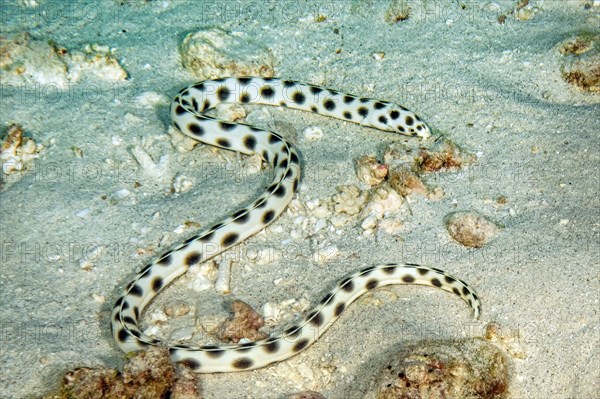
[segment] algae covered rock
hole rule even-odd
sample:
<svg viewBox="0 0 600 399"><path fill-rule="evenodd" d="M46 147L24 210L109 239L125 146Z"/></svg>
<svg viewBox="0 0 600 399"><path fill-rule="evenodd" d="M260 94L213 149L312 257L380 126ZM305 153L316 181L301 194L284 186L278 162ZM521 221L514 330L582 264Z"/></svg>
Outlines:
<svg viewBox="0 0 600 399"><path fill-rule="evenodd" d="M57 392L47 395L42 399L162 399L166 398L175 399L199 399L197 375L182 366L176 368L170 360L168 349L161 347L153 347L148 350L138 352L129 357L122 373L114 369L106 368L79 368L69 371L64 375L61 388Z"/></svg>
<svg viewBox="0 0 600 399"><path fill-rule="evenodd" d="M499 229L498 226L483 216L475 212L455 212L445 217L446 227L451 237L466 247L479 248L488 243L497 233Z"/></svg>
<svg viewBox="0 0 600 399"><path fill-rule="evenodd" d="M404 348L391 358L370 386L371 398L378 399L431 399L454 398L485 399L501 399L506 398L508 383L508 368L505 358L495 346L482 339L466 339L453 341L425 341Z"/></svg>
<svg viewBox="0 0 600 399"><path fill-rule="evenodd" d="M182 64L187 70L201 80L227 76L253 76L272 77L274 73L274 58L270 50L265 46L252 40L244 35L231 33L218 28L212 28L191 33L186 36L181 46Z"/></svg>
<svg viewBox="0 0 600 399"><path fill-rule="evenodd" d="M594 94L600 94L600 35L589 33L581 33L581 34L571 37L564 41L559 46L559 51L563 57L563 66L561 67L562 77L565 81L583 92Z"/></svg>

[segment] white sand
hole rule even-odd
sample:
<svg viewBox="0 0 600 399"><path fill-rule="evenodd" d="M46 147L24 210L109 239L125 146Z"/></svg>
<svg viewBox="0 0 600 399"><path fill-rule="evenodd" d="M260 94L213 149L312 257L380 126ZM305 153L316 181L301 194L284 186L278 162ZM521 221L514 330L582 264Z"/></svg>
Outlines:
<svg viewBox="0 0 600 399"><path fill-rule="evenodd" d="M383 22L387 1L285 2L269 6L262 2L235 3L166 1L119 6L111 0L84 9L43 0L32 9L15 0L2 5L3 35L28 31L36 38L54 41L72 50L94 42L112 46L131 79L117 91L111 84L78 84L70 94L51 99L28 86L0 99L2 128L15 121L47 148L30 173L0 193L2 212L0 398L25 398L49 392L66 370L81 366L122 366L124 358L109 334L109 314L115 297L137 268L179 238L171 231L189 219L207 227L259 193L263 179L238 179L230 173L218 173L219 167L194 167L194 159L211 160L201 149L181 155L163 138L169 124L168 106L143 110L131 100L149 90L170 96L196 79L181 68L178 46L185 34L205 26L220 25L230 30L244 32L272 49L278 60L277 75L357 94L396 101L419 113L434 129L481 156L478 164L465 172L440 174L433 179L447 194L437 203L415 196L401 241L385 234L380 241L360 237L360 229L347 230L347 235L323 234L323 238L341 248L341 256L321 267L310 260L311 245L298 241L302 255L295 260L250 268L234 264L232 296L259 308L265 303L304 298L315 301L344 273L382 261L417 262L447 270L472 284L484 301L481 320L472 322L463 303L449 295L422 287L396 287L379 290L351 307L327 335L305 352L285 362L254 372L200 376L204 398L280 398L298 390L315 389L329 398L361 398L364 387L394 347L423 338L456 338L482 334L484 326L493 320L501 325L511 366L510 398L600 398L599 294L599 96L577 92L560 78L561 56L555 46L568 36L597 29L599 7L583 8L585 1L531 1L542 9L529 21L518 21L510 14L503 25L496 22L501 10L511 10L517 1L497 1L486 6L474 1L429 1L427 14L421 1L409 2L416 8L410 19L391 26ZM403 138L309 114L271 108L272 117L298 129L317 124L326 132L322 141L299 143L305 161L301 200L330 197L340 184L357 184L353 161L363 154L380 155L386 144ZM127 147L154 140L150 152L155 160L168 155L173 174L184 174L196 181L192 191L175 197L139 174L115 173L115 164L136 165ZM454 243L443 228L443 217L454 210L475 210L505 226L497 238L482 250L468 250ZM207 290L199 295L179 283L160 296L153 308L175 297L198 307L197 315L226 314L227 299ZM90 271L80 270L81 255L98 245L108 247ZM272 229L250 241L281 247L285 236ZM132 193L115 204L104 198L124 188ZM283 215L272 227L291 225L293 218ZM83 159L73 156L72 145L83 149ZM91 212L86 220L75 215L87 207ZM110 143L113 135L123 138L120 147ZM504 195L509 202L501 207L494 201ZM382 62L371 56L375 52L385 52ZM314 22L317 13L327 17L324 22ZM107 298L102 305L93 294Z"/></svg>

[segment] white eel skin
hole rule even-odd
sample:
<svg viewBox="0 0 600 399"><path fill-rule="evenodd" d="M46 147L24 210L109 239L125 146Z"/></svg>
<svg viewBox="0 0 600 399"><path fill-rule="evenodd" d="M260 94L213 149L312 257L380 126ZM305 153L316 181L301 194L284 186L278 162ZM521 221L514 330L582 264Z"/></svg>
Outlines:
<svg viewBox="0 0 600 399"><path fill-rule="evenodd" d="M471 307L475 318L479 317L481 305L477 295L465 282L438 269L411 264L383 264L364 269L344 278L304 317L303 321L279 334L260 341L233 345L171 345L143 334L138 325L143 310L152 299L174 280L186 272L190 266L206 261L263 229L280 215L292 199L297 189L301 172L297 150L292 144L276 133L260 129L246 124L221 121L205 115L206 111L223 102L247 104L260 104L288 107L348 121L380 130L428 139L431 130L417 115L403 107L393 103L355 96L316 86L274 78L240 77L206 81L195 84L180 91L174 99L171 108L172 123L186 135L203 143L249 155L257 153L274 168L275 177L271 185L253 202L212 227L202 231L171 249L143 268L128 285L114 307L111 320L113 336L119 348L125 352L138 351L151 345L168 346L172 361L184 363L197 373L233 372L260 368L293 356L313 344L353 301L369 290L391 284L416 284L436 287L459 296Z"/></svg>

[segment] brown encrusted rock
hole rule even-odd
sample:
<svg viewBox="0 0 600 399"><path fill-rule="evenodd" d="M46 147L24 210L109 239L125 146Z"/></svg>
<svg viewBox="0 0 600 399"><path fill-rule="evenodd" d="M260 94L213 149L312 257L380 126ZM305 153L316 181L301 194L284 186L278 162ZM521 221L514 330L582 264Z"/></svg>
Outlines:
<svg viewBox="0 0 600 399"><path fill-rule="evenodd" d="M59 394L47 396L46 399L61 399L74 398L102 399L113 395L116 397L126 397L127 388L124 385L117 371L113 369L104 369L78 368L65 374L63 381L63 391Z"/></svg>
<svg viewBox="0 0 600 399"><path fill-rule="evenodd" d="M456 212L446 216L446 226L451 237L466 247L479 248L486 244L496 235L498 228L495 224L476 212Z"/></svg>
<svg viewBox="0 0 600 399"><path fill-rule="evenodd" d="M458 398L481 399L506 399L508 383L508 367L504 356L495 346L481 339L467 339L454 341L425 341L404 348L391 359L382 370L377 378L372 381L370 388L374 399L437 399Z"/></svg>
<svg viewBox="0 0 600 399"><path fill-rule="evenodd" d="M160 398L168 392L173 382L175 373L173 364L170 360L168 349L156 347L150 350L138 352L135 356L131 357L125 366L122 377L124 384L131 388L139 398Z"/></svg>
<svg viewBox="0 0 600 399"><path fill-rule="evenodd" d="M443 170L457 170L462 168L467 165L471 164L475 161L475 157L462 149L449 139L443 138L434 143L429 149L422 149L415 159L413 169L417 174L425 172L437 172Z"/></svg>
<svg viewBox="0 0 600 399"><path fill-rule="evenodd" d="M233 318L224 323L219 333L219 339L226 341L237 343L243 338L249 339L251 341L255 341L267 338L268 335L258 330L264 326L264 321L261 315L254 311L249 305L242 301L237 300L233 302L231 306L234 313Z"/></svg>
<svg viewBox="0 0 600 399"><path fill-rule="evenodd" d="M600 94L600 35L588 32L582 32L565 40L558 45L558 49L562 56L561 74L563 79L580 90L587 93L596 94Z"/></svg>
<svg viewBox="0 0 600 399"><path fill-rule="evenodd" d="M177 377L172 387L170 399L202 399L198 391L198 375L194 373L189 369L184 367L177 367Z"/></svg>
<svg viewBox="0 0 600 399"><path fill-rule="evenodd" d="M201 399L197 389L197 381L196 376L182 366L176 372L170 359L168 349L159 347L152 347L146 351L141 351L130 357L122 374L113 369L99 368L78 368L65 374L61 388L58 392L45 396L44 399L162 399L168 397L175 399Z"/></svg>
<svg viewBox="0 0 600 399"><path fill-rule="evenodd" d="M392 188L404 197L411 195L413 193L417 193L427 197L429 194L429 190L420 178L413 172L404 166L400 166L391 170L389 174L389 182Z"/></svg>
<svg viewBox="0 0 600 399"><path fill-rule="evenodd" d="M583 91L595 94L600 94L600 55L595 55L590 57L576 59L564 67L562 75L563 78L566 82L575 86L579 89Z"/></svg>

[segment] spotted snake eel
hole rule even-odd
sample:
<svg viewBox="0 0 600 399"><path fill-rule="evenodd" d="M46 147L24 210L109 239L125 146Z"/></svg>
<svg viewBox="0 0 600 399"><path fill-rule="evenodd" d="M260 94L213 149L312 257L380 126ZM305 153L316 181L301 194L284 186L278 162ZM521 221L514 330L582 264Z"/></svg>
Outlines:
<svg viewBox="0 0 600 399"><path fill-rule="evenodd" d="M241 77L204 81L181 90L171 104L171 115L174 126L186 135L203 143L249 155L257 153L274 168L275 177L271 185L251 204L233 213L226 219L177 245L143 268L127 286L122 295L116 302L111 317L113 336L119 348L126 352L137 351L149 346L168 346L172 361L185 364L197 373L231 372L260 368L293 356L314 343L353 301L369 290L389 284L417 284L437 287L459 296L471 306L475 319L479 316L481 305L476 293L464 282L438 269L411 264L385 264L366 268L342 279L301 322L274 336L260 341L231 345L171 345L142 333L138 324L142 311L159 292L194 265L206 261L263 229L280 215L292 199L298 187L301 171L297 150L291 143L276 133L241 123L231 123L207 116L205 112L223 102L273 105L308 111L378 129L428 139L431 130L418 116L401 106L392 103L340 93L336 91L292 81L273 78ZM210 244L210 252L205 250Z"/></svg>

